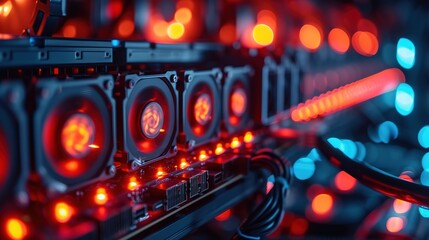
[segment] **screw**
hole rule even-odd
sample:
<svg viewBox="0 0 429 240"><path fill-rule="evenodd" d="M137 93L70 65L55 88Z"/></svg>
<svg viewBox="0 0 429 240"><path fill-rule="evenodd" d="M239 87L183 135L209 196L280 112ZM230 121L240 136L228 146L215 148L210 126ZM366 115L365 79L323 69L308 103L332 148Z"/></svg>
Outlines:
<svg viewBox="0 0 429 240"><path fill-rule="evenodd" d="M134 87L135 85L135 84L134 80L128 80L126 83L126 87L130 89Z"/></svg>
<svg viewBox="0 0 429 240"><path fill-rule="evenodd" d="M190 74L189 77L188 75L186 81L189 82L190 82L194 79L193 78Z"/></svg>
<svg viewBox="0 0 429 240"><path fill-rule="evenodd" d="M116 167L113 165L112 165L108 167L107 170L107 174L112 176L116 174Z"/></svg>
<svg viewBox="0 0 429 240"><path fill-rule="evenodd" d="M138 165L136 161L135 160L131 160L129 163L129 169L132 171L136 170L138 167Z"/></svg>
<svg viewBox="0 0 429 240"><path fill-rule="evenodd" d="M103 85L106 90L111 90L113 87L113 82L109 80L105 81Z"/></svg>
<svg viewBox="0 0 429 240"><path fill-rule="evenodd" d="M177 75L173 74L175 75L170 76L170 80L172 83L176 83L178 80L178 79Z"/></svg>
<svg viewBox="0 0 429 240"><path fill-rule="evenodd" d="M195 140L192 140L192 139L188 141L187 142L186 144L188 149L192 149L195 145Z"/></svg>
<svg viewBox="0 0 429 240"><path fill-rule="evenodd" d="M178 149L178 147L177 146L173 146L170 148L170 152L173 153L177 153Z"/></svg>

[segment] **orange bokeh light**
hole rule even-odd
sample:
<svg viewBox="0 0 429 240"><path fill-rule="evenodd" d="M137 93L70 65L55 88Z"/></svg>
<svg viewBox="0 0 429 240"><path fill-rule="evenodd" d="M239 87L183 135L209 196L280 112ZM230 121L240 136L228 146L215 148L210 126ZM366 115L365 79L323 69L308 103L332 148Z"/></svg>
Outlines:
<svg viewBox="0 0 429 240"><path fill-rule="evenodd" d="M205 94L200 95L195 102L194 107L194 116L197 123L201 125L204 125L211 120L212 106L212 102L209 95L204 93Z"/></svg>
<svg viewBox="0 0 429 240"><path fill-rule="evenodd" d="M227 44L233 44L236 40L237 39L236 32L236 28L234 24L229 23L224 25L220 28L219 34L219 38L222 43Z"/></svg>
<svg viewBox="0 0 429 240"><path fill-rule="evenodd" d="M339 53L346 53L350 46L350 38L348 34L343 30L339 28L333 28L329 33L328 38L328 42L331 48L335 51Z"/></svg>
<svg viewBox="0 0 429 240"><path fill-rule="evenodd" d="M344 171L340 171L336 176L334 182L335 180L335 185L339 190L344 191L346 192L351 190L355 187L357 183L356 179L351 176L345 172Z"/></svg>
<svg viewBox="0 0 429 240"><path fill-rule="evenodd" d="M98 205L102 205L106 204L108 200L108 196L106 190L103 188L98 188L94 197L94 202Z"/></svg>
<svg viewBox="0 0 429 240"><path fill-rule="evenodd" d="M272 11L268 10L262 10L258 12L257 17L257 21L258 23L262 23L268 25L274 31L277 27L277 20L276 16Z"/></svg>
<svg viewBox="0 0 429 240"><path fill-rule="evenodd" d="M157 170L156 176L157 178L161 178L166 175L166 171L165 173L164 171L160 166Z"/></svg>
<svg viewBox="0 0 429 240"><path fill-rule="evenodd" d="M118 26L118 33L120 37L128 37L132 35L135 29L135 26L133 20L129 19L125 19L121 21Z"/></svg>
<svg viewBox="0 0 429 240"><path fill-rule="evenodd" d="M200 161L203 161L207 159L208 157L207 152L205 150L201 150L198 158Z"/></svg>
<svg viewBox="0 0 429 240"><path fill-rule="evenodd" d="M169 23L167 30L167 34L169 38L175 40L179 39L183 36L185 32L185 28L183 24L178 22L174 22L170 24Z"/></svg>
<svg viewBox="0 0 429 240"><path fill-rule="evenodd" d="M409 211L412 205L410 202L407 202L399 199L395 199L393 203L393 208L396 213L400 214L405 213Z"/></svg>
<svg viewBox="0 0 429 240"><path fill-rule="evenodd" d="M4 3L0 5L0 16L5 17L7 17L10 13L12 10L13 6L11 1L9 0Z"/></svg>
<svg viewBox="0 0 429 240"><path fill-rule="evenodd" d="M189 163L185 160L187 159L183 158L181 159L180 168L183 169L184 169L188 167L189 165Z"/></svg>
<svg viewBox="0 0 429 240"><path fill-rule="evenodd" d="M82 113L77 113L70 116L64 124L62 128L61 137L61 143L64 150L67 154L74 158L81 158L86 156L90 152L91 148L89 145L93 144L94 139L95 135L95 127L94 123L90 117L86 114Z"/></svg>
<svg viewBox="0 0 429 240"><path fill-rule="evenodd" d="M404 225L404 220L400 217L391 217L387 220L386 224L386 228L389 232L394 233L400 232L403 229Z"/></svg>
<svg viewBox="0 0 429 240"><path fill-rule="evenodd" d="M308 24L304 24L301 28L299 32L299 38L302 45L306 48L312 51L317 50L320 46L322 42L322 34L320 30L314 25Z"/></svg>
<svg viewBox="0 0 429 240"><path fill-rule="evenodd" d="M253 142L254 138L253 133L249 131L247 132L246 132L243 138L243 140L245 143L249 143Z"/></svg>
<svg viewBox="0 0 429 240"><path fill-rule="evenodd" d="M238 137L234 137L231 142L230 144L231 148L235 149L236 148L240 147L241 145L240 141L239 141Z"/></svg>
<svg viewBox="0 0 429 240"><path fill-rule="evenodd" d="M23 239L27 236L28 232L27 225L26 227L25 223L20 220L15 218L10 218L12 219L8 219L6 223L6 232L9 238L12 239Z"/></svg>
<svg viewBox="0 0 429 240"><path fill-rule="evenodd" d="M190 9L185 7L184 7L177 9L174 16L174 20L181 23L186 24L190 22L192 18L192 13Z"/></svg>
<svg viewBox="0 0 429 240"><path fill-rule="evenodd" d="M68 204L64 202L60 202L56 204L54 208L55 218L59 223L65 223L69 221L73 215L74 213L74 209Z"/></svg>
<svg viewBox="0 0 429 240"><path fill-rule="evenodd" d="M157 137L159 133L163 132L162 128L164 121L164 115L161 105L156 102L151 102L147 104L142 113L141 120L141 128L144 135L148 138L153 138Z"/></svg>
<svg viewBox="0 0 429 240"><path fill-rule="evenodd" d="M331 211L333 207L334 201L332 196L328 194L320 194L313 198L311 205L313 212L319 215L323 215L327 214Z"/></svg>
<svg viewBox="0 0 429 240"><path fill-rule="evenodd" d="M378 40L374 34L370 32L363 31L359 31L352 35L352 45L355 50L355 51L364 56L371 56L375 55L378 51L379 46L378 41Z"/></svg>
<svg viewBox="0 0 429 240"><path fill-rule="evenodd" d="M215 150L215 154L218 155L220 155L224 153L225 151L224 147L223 147L222 143L218 143L216 146Z"/></svg>
<svg viewBox="0 0 429 240"><path fill-rule="evenodd" d="M234 115L240 117L245 113L247 106L247 95L245 91L241 88L237 88L239 89L235 89L232 93L230 99L231 110Z"/></svg>

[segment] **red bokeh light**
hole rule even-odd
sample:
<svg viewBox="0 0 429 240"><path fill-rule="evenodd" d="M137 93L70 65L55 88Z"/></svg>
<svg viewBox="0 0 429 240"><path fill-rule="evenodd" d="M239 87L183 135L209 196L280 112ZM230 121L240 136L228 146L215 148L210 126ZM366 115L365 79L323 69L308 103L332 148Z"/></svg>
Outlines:
<svg viewBox="0 0 429 240"><path fill-rule="evenodd" d="M351 190L355 187L357 183L356 179L351 176L345 172L343 171L341 171L336 175L335 180L335 186L340 190L346 192Z"/></svg>
<svg viewBox="0 0 429 240"><path fill-rule="evenodd" d="M10 166L10 162L9 149L8 142L6 141L6 137L4 132L0 129L0 162L1 166L0 171L0 189L4 186L7 179Z"/></svg>

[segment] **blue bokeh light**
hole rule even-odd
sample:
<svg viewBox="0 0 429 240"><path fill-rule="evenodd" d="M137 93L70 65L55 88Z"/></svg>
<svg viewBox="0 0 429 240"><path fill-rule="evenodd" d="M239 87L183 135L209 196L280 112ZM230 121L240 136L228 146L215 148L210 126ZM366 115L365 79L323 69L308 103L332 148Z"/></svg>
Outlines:
<svg viewBox="0 0 429 240"><path fill-rule="evenodd" d="M394 123L390 121L384 121L386 122L381 123L378 128L378 139L383 143L388 143L392 140L397 138L398 136L398 128L395 123Z"/></svg>
<svg viewBox="0 0 429 240"><path fill-rule="evenodd" d="M422 158L422 166L424 170L429 170L429 152L425 154L424 155Z"/></svg>
<svg viewBox="0 0 429 240"><path fill-rule="evenodd" d="M425 207L419 207L419 211L420 215L424 218L429 218L429 209Z"/></svg>
<svg viewBox="0 0 429 240"><path fill-rule="evenodd" d="M423 127L422 127L419 132L418 135L418 141L420 145L424 148L428 148L429 146L429 126L427 125Z"/></svg>
<svg viewBox="0 0 429 240"><path fill-rule="evenodd" d="M400 83L402 84L399 84L396 90L395 103L395 107L399 114L406 116L410 114L413 111L414 107L414 98L415 96L413 88L409 85L405 83Z"/></svg>
<svg viewBox="0 0 429 240"><path fill-rule="evenodd" d="M402 67L406 69L410 69L414 66L415 62L415 58L416 50L415 46L412 41L406 38L400 38L397 44L396 57L398 62Z"/></svg>
<svg viewBox="0 0 429 240"><path fill-rule="evenodd" d="M422 171L420 178L421 185L422 184L426 186L429 186L429 171L423 170L425 171Z"/></svg>
<svg viewBox="0 0 429 240"><path fill-rule="evenodd" d="M293 171L296 178L300 180L306 180L312 177L315 171L315 164L313 160L309 158L305 157L303 158L301 158L296 161L293 166Z"/></svg>

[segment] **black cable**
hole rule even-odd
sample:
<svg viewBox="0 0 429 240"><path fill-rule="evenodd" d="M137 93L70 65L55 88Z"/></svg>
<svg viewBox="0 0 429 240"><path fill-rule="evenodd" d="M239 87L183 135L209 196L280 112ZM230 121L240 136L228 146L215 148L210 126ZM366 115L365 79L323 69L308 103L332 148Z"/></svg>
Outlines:
<svg viewBox="0 0 429 240"><path fill-rule="evenodd" d="M317 145L319 149L327 158L331 163L347 173L362 183L375 190L387 196L397 198L405 201L424 206L429 207L429 187L402 179L381 170L373 166L363 162L362 163L354 161L348 157L341 151L332 146L324 137L318 137Z"/></svg>

